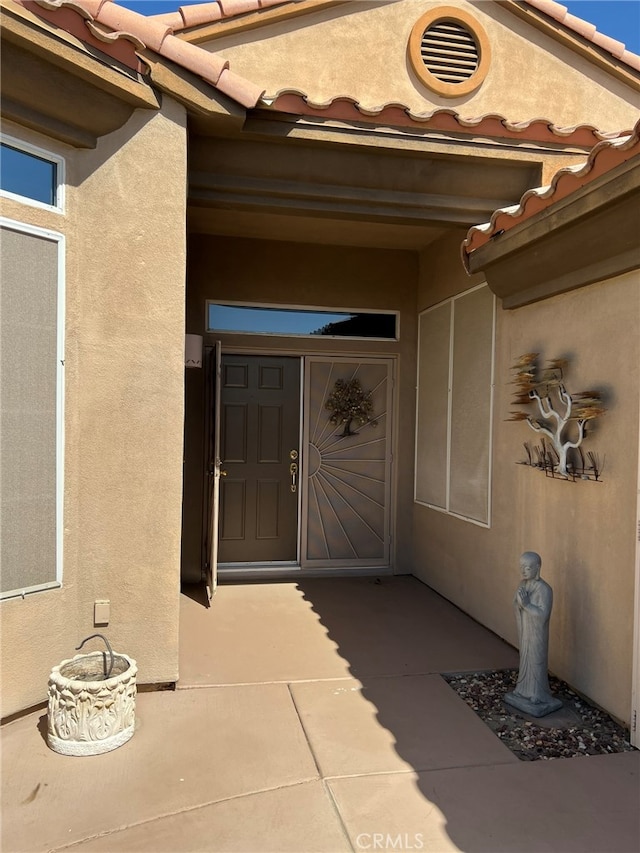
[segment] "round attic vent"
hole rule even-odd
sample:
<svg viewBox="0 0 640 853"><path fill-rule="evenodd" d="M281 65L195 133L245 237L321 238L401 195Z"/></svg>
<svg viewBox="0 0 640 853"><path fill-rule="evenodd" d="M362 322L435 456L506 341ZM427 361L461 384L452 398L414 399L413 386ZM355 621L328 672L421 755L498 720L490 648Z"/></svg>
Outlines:
<svg viewBox="0 0 640 853"><path fill-rule="evenodd" d="M422 60L428 71L443 83L460 84L473 75L479 66L479 51L473 34L459 23L452 21L443 21L432 25L426 29L421 40L421 52Z"/></svg>
<svg viewBox="0 0 640 853"><path fill-rule="evenodd" d="M489 60L489 46L487 37L477 21L461 9L450 7L441 7L425 14L417 21L412 30L409 43L410 60L414 70L423 83L439 94L446 97L462 97L475 90L483 81L487 73Z"/></svg>

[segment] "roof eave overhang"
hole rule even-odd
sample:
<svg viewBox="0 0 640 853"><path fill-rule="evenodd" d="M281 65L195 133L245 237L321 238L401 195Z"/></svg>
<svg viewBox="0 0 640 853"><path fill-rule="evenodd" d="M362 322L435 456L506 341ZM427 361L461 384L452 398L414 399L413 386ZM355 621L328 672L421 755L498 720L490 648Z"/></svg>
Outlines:
<svg viewBox="0 0 640 853"><path fill-rule="evenodd" d="M75 147L94 148L99 138L122 127L136 109L142 108L155 110L159 108L158 96L140 74L128 69L64 33L60 33L19 6L3 2L0 11L0 30L2 38L2 116Z"/></svg>
<svg viewBox="0 0 640 853"><path fill-rule="evenodd" d="M640 266L640 242L638 238L637 212L640 202L640 157L635 157L563 200L507 231L497 234L487 243L470 253L466 259L470 274L483 273L494 293L502 299L503 307L511 309L627 272Z"/></svg>
<svg viewBox="0 0 640 853"><path fill-rule="evenodd" d="M242 106L190 72L149 50L143 50L138 52L148 66L150 79L156 88L184 105L190 118L197 123L198 131L204 135L217 132L220 128L241 129L246 119L246 109Z"/></svg>

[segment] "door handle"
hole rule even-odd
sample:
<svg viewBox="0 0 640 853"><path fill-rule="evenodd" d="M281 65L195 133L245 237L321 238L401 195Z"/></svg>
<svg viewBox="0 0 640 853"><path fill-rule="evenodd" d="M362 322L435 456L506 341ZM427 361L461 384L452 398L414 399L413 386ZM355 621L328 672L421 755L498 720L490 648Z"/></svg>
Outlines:
<svg viewBox="0 0 640 853"><path fill-rule="evenodd" d="M223 470L220 470L219 472L219 476L222 477L227 477L227 472Z"/></svg>
<svg viewBox="0 0 640 853"><path fill-rule="evenodd" d="M290 485L291 492L295 493L297 489L297 478L298 466L296 462L291 462L289 469L291 476L291 487Z"/></svg>

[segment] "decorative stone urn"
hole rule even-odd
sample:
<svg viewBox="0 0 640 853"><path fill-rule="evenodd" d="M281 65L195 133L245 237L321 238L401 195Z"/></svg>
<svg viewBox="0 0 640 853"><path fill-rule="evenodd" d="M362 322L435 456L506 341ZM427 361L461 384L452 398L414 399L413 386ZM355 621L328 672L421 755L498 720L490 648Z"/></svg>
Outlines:
<svg viewBox="0 0 640 853"><path fill-rule="evenodd" d="M137 666L134 660L123 654L114 654L105 638L110 656L102 652L78 655L54 667L49 678L48 721L47 739L51 749L65 755L95 755L110 751L124 744L133 736L135 727L135 707Z"/></svg>

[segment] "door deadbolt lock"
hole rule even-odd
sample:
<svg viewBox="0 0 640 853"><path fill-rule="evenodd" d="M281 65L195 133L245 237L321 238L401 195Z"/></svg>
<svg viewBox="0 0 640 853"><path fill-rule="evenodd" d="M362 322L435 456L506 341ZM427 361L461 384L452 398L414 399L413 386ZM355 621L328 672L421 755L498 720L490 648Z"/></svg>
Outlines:
<svg viewBox="0 0 640 853"><path fill-rule="evenodd" d="M298 456L298 451L294 449L290 451L290 459L295 460L293 461L297 460Z"/></svg>

